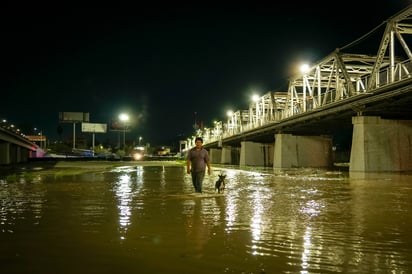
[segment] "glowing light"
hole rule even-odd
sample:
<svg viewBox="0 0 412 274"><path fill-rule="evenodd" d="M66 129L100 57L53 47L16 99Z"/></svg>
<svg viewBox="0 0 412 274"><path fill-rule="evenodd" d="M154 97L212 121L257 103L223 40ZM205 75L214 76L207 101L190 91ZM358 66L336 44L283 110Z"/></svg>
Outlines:
<svg viewBox="0 0 412 274"><path fill-rule="evenodd" d="M134 160L141 160L143 157L142 153L138 152L134 153L133 156Z"/></svg>
<svg viewBox="0 0 412 274"><path fill-rule="evenodd" d="M300 67L300 71L303 73L307 73L310 69L309 65L307 64L302 64Z"/></svg>
<svg viewBox="0 0 412 274"><path fill-rule="evenodd" d="M124 122L128 121L129 119L129 115L124 113L121 113L119 116L119 120L120 120Z"/></svg>
<svg viewBox="0 0 412 274"><path fill-rule="evenodd" d="M123 149L125 150L126 148L125 143L126 127L127 127L126 124L128 120L129 122L129 115L124 113L121 113L119 116L119 120L123 122Z"/></svg>

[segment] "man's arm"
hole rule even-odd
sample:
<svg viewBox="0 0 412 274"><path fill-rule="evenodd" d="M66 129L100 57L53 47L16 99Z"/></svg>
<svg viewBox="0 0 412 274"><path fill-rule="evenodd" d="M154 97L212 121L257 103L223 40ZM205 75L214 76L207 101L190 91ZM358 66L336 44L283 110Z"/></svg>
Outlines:
<svg viewBox="0 0 412 274"><path fill-rule="evenodd" d="M211 169L210 160L206 162L208 173L209 176L211 173Z"/></svg>
<svg viewBox="0 0 412 274"><path fill-rule="evenodd" d="M192 161L188 160L186 162L187 169L187 173L190 174L191 172L191 162Z"/></svg>

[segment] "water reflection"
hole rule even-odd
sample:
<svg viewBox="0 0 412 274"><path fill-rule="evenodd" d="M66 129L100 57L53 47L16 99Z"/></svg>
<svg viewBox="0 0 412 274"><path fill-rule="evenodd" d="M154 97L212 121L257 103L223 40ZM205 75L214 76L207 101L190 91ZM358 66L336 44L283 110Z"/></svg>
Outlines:
<svg viewBox="0 0 412 274"><path fill-rule="evenodd" d="M125 167L119 167L112 172L118 173L117 180L115 183L114 188L118 202L117 206L119 210L119 227L120 239L123 240L126 238L128 228L131 224L132 209L134 197L138 196L143 184L143 177L144 171L143 166L129 166ZM142 205L140 204L140 210Z"/></svg>
<svg viewBox="0 0 412 274"><path fill-rule="evenodd" d="M186 216L185 227L188 241L192 244L189 252L190 256L198 259L203 257L204 251L204 247L211 237L211 229L214 225L213 219L210 219L211 214L207 212L213 207L211 203L212 200L201 200L197 199L193 200L184 201L183 204L185 209L184 212Z"/></svg>
<svg viewBox="0 0 412 274"><path fill-rule="evenodd" d="M131 209L130 204L132 198L131 195L131 180L130 175L126 174L120 176L120 180L118 184L118 188L116 190L116 194L119 200L119 204L118 207L120 212L119 213L119 222L122 234L126 232L127 231L127 227L130 223L129 222L131 213Z"/></svg>
<svg viewBox="0 0 412 274"><path fill-rule="evenodd" d="M180 165L136 166L115 167L110 171L67 176L37 176L22 178L0 179L0 242L0 260L6 272L23 273L39 272L52 273L57 266L63 273L86 272L111 273L115 272L130 273L138 272L175 273L407 273L412 272L412 236L410 232L412 203L412 177L408 175L382 174L368 178L351 178L349 174L320 170L298 169L279 172L214 168L214 174L205 178L203 195L194 195L190 177ZM214 194L214 183L221 172L227 174L225 195ZM77 262L72 265L67 263L68 257Z"/></svg>
<svg viewBox="0 0 412 274"><path fill-rule="evenodd" d="M33 225L38 225L42 215L42 212L46 197L46 189L39 185L41 179L39 176L29 177L22 176L18 177L10 177L0 180L0 224L2 233L14 233L16 228L15 226L20 222L27 222ZM11 184L7 182L11 180Z"/></svg>

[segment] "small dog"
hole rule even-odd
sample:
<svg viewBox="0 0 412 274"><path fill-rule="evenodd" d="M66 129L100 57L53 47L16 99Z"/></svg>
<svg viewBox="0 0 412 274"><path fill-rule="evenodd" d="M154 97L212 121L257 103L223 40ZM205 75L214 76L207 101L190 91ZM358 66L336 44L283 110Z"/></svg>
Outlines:
<svg viewBox="0 0 412 274"><path fill-rule="evenodd" d="M223 193L225 188L225 181L226 175L220 174L218 179L215 184L215 190L219 193Z"/></svg>

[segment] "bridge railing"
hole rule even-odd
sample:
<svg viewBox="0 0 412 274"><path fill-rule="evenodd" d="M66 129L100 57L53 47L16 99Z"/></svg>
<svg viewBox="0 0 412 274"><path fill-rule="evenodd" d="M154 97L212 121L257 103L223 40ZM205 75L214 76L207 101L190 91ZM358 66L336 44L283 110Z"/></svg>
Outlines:
<svg viewBox="0 0 412 274"><path fill-rule="evenodd" d="M386 68L380 71L378 74L377 80L375 86L373 87L374 89L388 85L393 83L398 82L411 77L412 69L412 63L410 60L406 60L396 64L393 68ZM368 75L363 78L363 82L365 83L365 86L368 86L369 80L371 77L371 75Z"/></svg>

